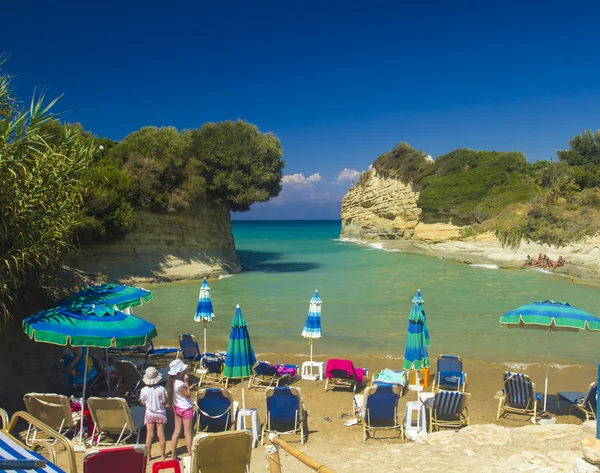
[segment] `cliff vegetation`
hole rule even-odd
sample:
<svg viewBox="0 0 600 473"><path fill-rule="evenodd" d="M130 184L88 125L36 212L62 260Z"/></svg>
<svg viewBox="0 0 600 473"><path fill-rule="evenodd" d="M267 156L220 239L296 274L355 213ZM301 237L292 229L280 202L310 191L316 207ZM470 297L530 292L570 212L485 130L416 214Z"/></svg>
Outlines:
<svg viewBox="0 0 600 473"><path fill-rule="evenodd" d="M23 307L25 301L55 296L59 285L56 279L65 252L80 244L117 241L132 231L139 212L174 214L206 208L211 203L232 211L247 211L253 203L266 201L280 192L284 163L281 142L271 133L261 133L255 125L240 120L206 124L198 129L179 131L172 127L144 127L118 142L105 138L100 139L77 124L63 124L50 112L56 100L45 104L44 95L35 97L27 108L13 96L9 75L0 69L0 316L7 320L16 306Z"/></svg>
<svg viewBox="0 0 600 473"><path fill-rule="evenodd" d="M600 230L600 130L593 132L588 130L569 140L569 149L557 151L558 160L529 163L522 153L458 149L439 157L432 163L423 151L415 150L405 142L376 159L373 165L378 174L410 183L418 195L417 205L422 211L420 218L424 222L446 222L450 220L465 227L464 235L493 231L505 245L516 247L524 240L548 244L561 245L594 235Z"/></svg>

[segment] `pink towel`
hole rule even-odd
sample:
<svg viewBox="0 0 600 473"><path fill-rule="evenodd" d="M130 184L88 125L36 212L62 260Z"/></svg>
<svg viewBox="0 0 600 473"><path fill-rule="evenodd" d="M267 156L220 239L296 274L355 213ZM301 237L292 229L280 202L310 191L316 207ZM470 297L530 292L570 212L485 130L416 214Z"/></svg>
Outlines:
<svg viewBox="0 0 600 473"><path fill-rule="evenodd" d="M333 377L331 373L332 370L341 370L346 372L348 378L355 378L358 384L362 384L364 379L365 370L362 368L355 368L353 364L350 360L338 359L331 359L327 361L326 373L326 377L330 379Z"/></svg>
<svg viewBox="0 0 600 473"><path fill-rule="evenodd" d="M290 375L291 378L296 378L297 372L297 367L295 367L291 365L275 365L275 367L279 376Z"/></svg>

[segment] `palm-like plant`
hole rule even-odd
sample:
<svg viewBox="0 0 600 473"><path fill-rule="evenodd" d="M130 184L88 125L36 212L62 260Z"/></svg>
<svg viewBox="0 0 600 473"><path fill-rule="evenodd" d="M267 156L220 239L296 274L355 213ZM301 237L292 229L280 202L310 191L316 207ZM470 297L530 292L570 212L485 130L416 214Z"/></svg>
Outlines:
<svg viewBox="0 0 600 473"><path fill-rule="evenodd" d="M38 275L58 261L64 250L70 247L74 230L79 223L79 210L81 206L81 177L91 162L93 146L83 142L79 128L68 126L63 137L49 145L49 137L43 130L43 125L53 118L50 110L58 99L52 100L46 106L43 94L34 96L28 109L23 109L11 94L10 76L0 70L0 316L6 321L10 316L10 308L16 301L20 286L34 275Z"/></svg>

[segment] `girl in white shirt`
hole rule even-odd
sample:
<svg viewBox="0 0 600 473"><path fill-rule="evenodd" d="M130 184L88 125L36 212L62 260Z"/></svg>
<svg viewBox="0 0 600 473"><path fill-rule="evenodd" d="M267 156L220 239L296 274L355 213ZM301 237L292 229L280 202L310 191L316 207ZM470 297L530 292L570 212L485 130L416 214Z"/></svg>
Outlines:
<svg viewBox="0 0 600 473"><path fill-rule="evenodd" d="M170 363L169 376L167 388L167 393L168 405L173 407L174 418L175 422L172 440L172 459L176 458L177 445L181 432L181 428L183 427L188 455L191 456L192 444L192 431L194 411L192 402L188 377L185 373L187 366L179 358Z"/></svg>
<svg viewBox="0 0 600 473"><path fill-rule="evenodd" d="M165 404L167 399L167 393L165 388L159 385L162 377L156 368L152 367L147 367L143 380L146 385L140 392L140 403L145 406L146 443L149 459L151 459L151 449L154 438L154 430L155 424L160 445L161 453L161 461L166 460L166 450L165 425L167 421Z"/></svg>

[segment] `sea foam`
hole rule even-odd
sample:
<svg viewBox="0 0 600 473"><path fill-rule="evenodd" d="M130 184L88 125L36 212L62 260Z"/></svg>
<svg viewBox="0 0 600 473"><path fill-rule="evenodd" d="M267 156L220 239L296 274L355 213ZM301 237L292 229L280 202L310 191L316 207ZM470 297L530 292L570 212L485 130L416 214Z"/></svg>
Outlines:
<svg viewBox="0 0 600 473"><path fill-rule="evenodd" d="M498 266L494 264L469 264L469 266L473 267L477 267L491 269L498 269Z"/></svg>

